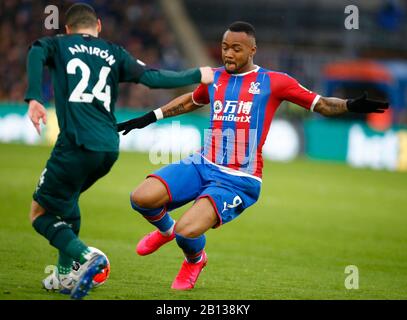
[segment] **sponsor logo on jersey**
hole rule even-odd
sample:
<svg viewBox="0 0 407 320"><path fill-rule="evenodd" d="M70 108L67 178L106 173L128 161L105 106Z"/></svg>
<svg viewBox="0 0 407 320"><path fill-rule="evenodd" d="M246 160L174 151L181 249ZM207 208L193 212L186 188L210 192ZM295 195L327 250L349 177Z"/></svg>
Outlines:
<svg viewBox="0 0 407 320"><path fill-rule="evenodd" d="M214 114L213 116L213 120L220 121L248 122L250 123L251 115L250 115L253 103L252 101L244 102L246 101L226 100L224 107L220 100L216 100L213 105ZM223 116L219 114L223 112Z"/></svg>

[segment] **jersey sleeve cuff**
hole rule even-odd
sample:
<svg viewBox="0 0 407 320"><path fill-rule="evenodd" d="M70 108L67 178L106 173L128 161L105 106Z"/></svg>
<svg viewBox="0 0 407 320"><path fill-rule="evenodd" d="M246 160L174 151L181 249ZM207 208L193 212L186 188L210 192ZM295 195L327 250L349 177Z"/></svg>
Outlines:
<svg viewBox="0 0 407 320"><path fill-rule="evenodd" d="M161 109L162 108L158 108L153 111L156 117L157 121L163 119L164 117L163 113Z"/></svg>
<svg viewBox="0 0 407 320"><path fill-rule="evenodd" d="M319 100L321 96L319 95L317 95L314 99L310 108L310 111L313 112L314 112L314 110L315 106Z"/></svg>
<svg viewBox="0 0 407 320"><path fill-rule="evenodd" d="M204 103L200 103L196 102L194 98L194 94L192 92L192 97L191 95L192 101L193 103L198 106L203 106L206 104Z"/></svg>

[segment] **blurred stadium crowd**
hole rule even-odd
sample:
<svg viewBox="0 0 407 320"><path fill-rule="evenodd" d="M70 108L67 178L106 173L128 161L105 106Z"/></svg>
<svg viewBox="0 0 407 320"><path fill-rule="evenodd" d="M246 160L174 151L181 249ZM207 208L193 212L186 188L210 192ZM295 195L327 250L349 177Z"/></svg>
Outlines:
<svg viewBox="0 0 407 320"><path fill-rule="evenodd" d="M407 32L407 0L378 0L360 1L332 0L328 1L316 0L257 0L251 1L250 5L243 1L225 0L184 0L188 12L214 56L219 56L219 42L222 30L231 22L242 17L253 24L256 28L258 51L256 55L256 62L265 67L293 74L297 79L314 90L322 90L321 79L323 65L330 62L358 57L369 58L396 58L407 59L407 43L405 39ZM344 25L345 19L348 15L343 11L348 4L358 8L359 18L359 30L347 30ZM203 14L211 11L211 15Z"/></svg>
<svg viewBox="0 0 407 320"><path fill-rule="evenodd" d="M178 50L173 36L156 0L130 0L120 1L96 0L94 1L86 1L94 7L102 22L102 37L125 47L128 51L151 67L155 68L178 69L183 68L183 60ZM26 53L31 42L42 36L64 33L64 12L74 1L53 1L52 3L58 7L60 19L59 24L59 30L45 30L44 21L47 16L44 12L45 7L51 3L43 0L38 1L22 0L0 0L0 78L4 80L0 81L0 101L22 101L26 87L25 72ZM121 92L117 105L122 106L141 107L160 105L172 97L174 93L167 90L151 90L143 86L132 86L128 84L121 84ZM49 75L47 75L44 83L45 101L52 101L53 95Z"/></svg>
<svg viewBox="0 0 407 320"><path fill-rule="evenodd" d="M221 65L221 38L228 25L237 20L252 22L256 30L257 51L255 63L265 68L289 74L306 87L324 96L352 98L367 92L370 98L389 101L391 108L383 114L363 114L349 113L333 119L328 119L285 101L276 114L276 118L265 145L264 152L266 158L287 161L303 154L312 159L345 162L355 167L407 171L407 0L255 0L247 1L225 0L127 0L120 1L98 0L60 1L0 0L0 141L41 141L25 116L26 106L23 102L26 87L25 66L26 56L30 43L43 36L64 33L64 13L73 2L83 1L92 5L102 21L101 37L123 46L133 55L151 67L176 70L207 64L217 67ZM201 143L199 136L208 125L205 118L208 108L202 108L202 117L183 117L183 126L173 135L164 130L154 130L154 134L126 135L121 149L145 152L152 149L173 147L174 136L178 144L187 149ZM126 118L137 110L156 108L189 89L167 90L153 90L141 85L121 84L116 116ZM51 3L59 8L59 30L46 30L44 23L47 16L43 10ZM349 4L358 11L357 28L348 29L344 23L349 14L345 12ZM49 74L45 73L43 85L45 101L52 107L53 95ZM50 136L58 130L56 120L54 127L48 125ZM134 108L132 113L126 108Z"/></svg>
<svg viewBox="0 0 407 320"><path fill-rule="evenodd" d="M377 59L398 59L407 64L407 43L405 39L407 32L407 0L374 0L353 2L359 8L360 30L348 31L344 26L345 13L344 8L350 2L342 0L323 1L319 0L254 0L249 3L232 0L182 0L186 11L208 49L208 53L216 64L220 64L220 39L227 25L236 20L245 20L253 23L256 28L259 49L254 62L267 68L289 73L310 89L325 95L323 71L325 65L337 61L360 58ZM97 0L81 0L93 5L102 21L102 30L101 37L124 46L128 51L151 67L178 70L190 65L191 61L186 61L177 44L168 20L159 0L129 0L119 1ZM25 62L27 50L32 41L42 36L64 33L64 12L74 1L52 1L58 7L60 16L59 30L46 30L44 26L45 15L44 8L51 3L44 0L37 1L25 0L0 0L0 78L0 101L22 101L26 87L25 76ZM151 90L145 87L121 84L121 92L117 105L136 108L161 105L179 93L173 90ZM45 101L52 101L52 88L48 74L44 83ZM296 116L303 111L295 107Z"/></svg>

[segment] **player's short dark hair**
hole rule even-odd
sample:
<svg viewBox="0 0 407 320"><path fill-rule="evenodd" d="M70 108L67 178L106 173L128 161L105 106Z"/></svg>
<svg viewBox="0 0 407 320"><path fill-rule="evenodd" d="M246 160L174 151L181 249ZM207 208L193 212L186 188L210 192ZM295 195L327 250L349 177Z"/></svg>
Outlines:
<svg viewBox="0 0 407 320"><path fill-rule="evenodd" d="M237 22L233 22L227 29L233 32L244 32L249 35L255 38L255 29L252 24L242 21L235 21Z"/></svg>
<svg viewBox="0 0 407 320"><path fill-rule="evenodd" d="M95 27L97 24L97 16L95 10L89 5L85 3L75 3L67 10L65 15L66 21L66 25L73 29L84 28Z"/></svg>

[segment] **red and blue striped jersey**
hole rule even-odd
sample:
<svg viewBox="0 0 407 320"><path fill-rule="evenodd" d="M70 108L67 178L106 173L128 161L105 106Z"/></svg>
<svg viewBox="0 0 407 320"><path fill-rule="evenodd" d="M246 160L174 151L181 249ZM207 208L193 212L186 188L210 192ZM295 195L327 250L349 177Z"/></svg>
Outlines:
<svg viewBox="0 0 407 320"><path fill-rule="evenodd" d="M210 104L211 108L210 115L210 128L205 130L204 145L200 154L207 160L220 167L224 171L232 174L248 176L261 180L263 167L262 148L266 139L274 114L282 101L287 100L312 111L320 96L304 88L294 79L286 74L267 70L257 66L255 70L242 74L229 74L222 68L214 69L215 75L214 82L210 85L199 85L192 95L193 102L198 105Z"/></svg>

